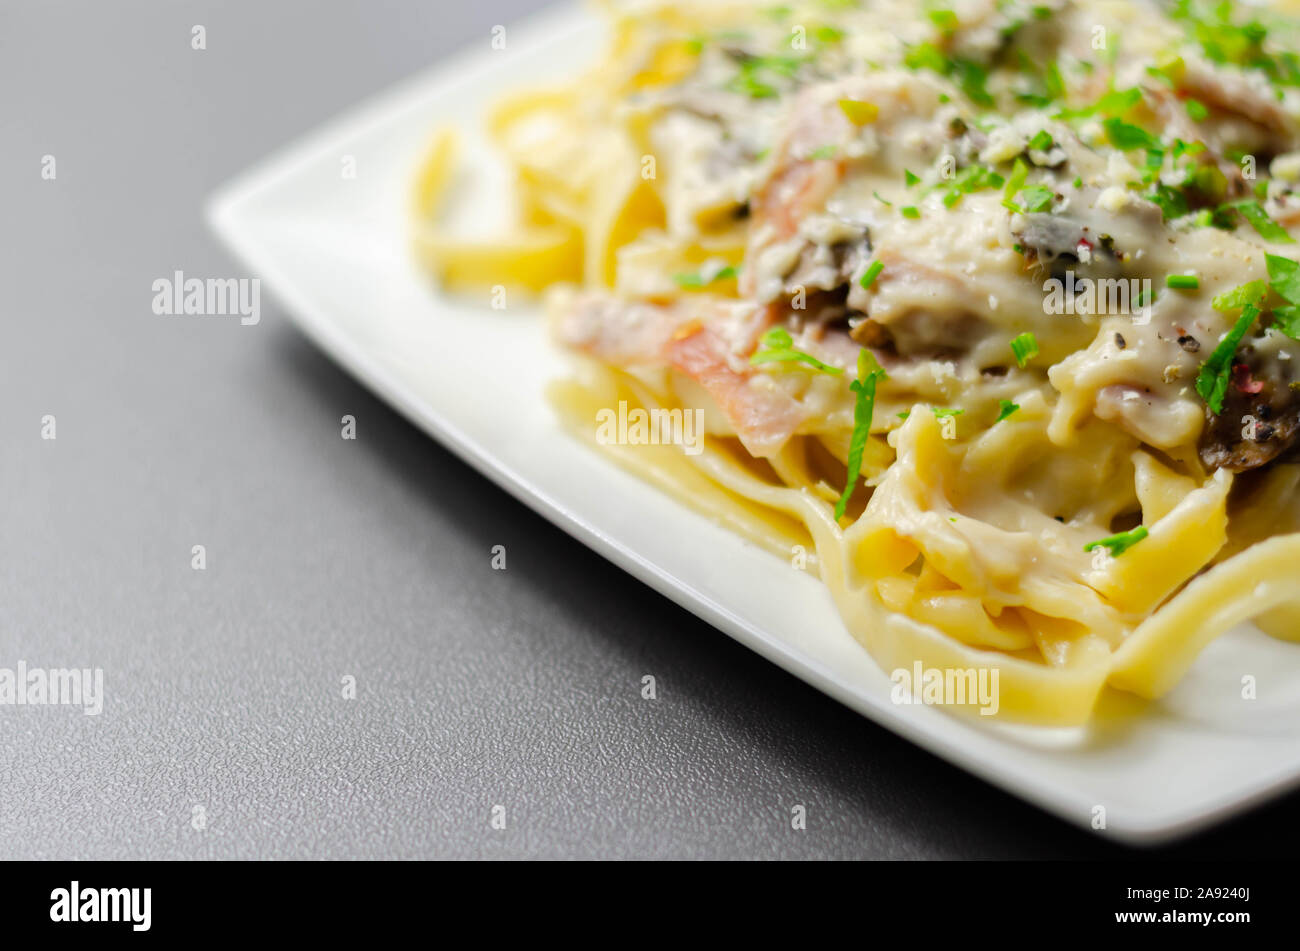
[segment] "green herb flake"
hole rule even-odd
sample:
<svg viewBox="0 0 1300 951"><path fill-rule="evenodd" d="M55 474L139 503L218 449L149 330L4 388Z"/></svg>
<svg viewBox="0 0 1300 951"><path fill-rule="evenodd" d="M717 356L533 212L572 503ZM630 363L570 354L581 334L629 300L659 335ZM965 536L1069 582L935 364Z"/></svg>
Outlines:
<svg viewBox="0 0 1300 951"><path fill-rule="evenodd" d="M842 374L844 369L826 364L810 354L794 349L791 336L785 328L777 327L766 332L760 342L763 348L754 353L749 360L752 365L758 365L774 362L788 363L793 362L803 363L819 371L834 375Z"/></svg>
<svg viewBox="0 0 1300 951"><path fill-rule="evenodd" d="M944 9L937 9L928 11L928 17L934 25L944 32L951 32L956 30L958 25L958 20L956 15L953 11Z"/></svg>
<svg viewBox="0 0 1300 951"><path fill-rule="evenodd" d="M1119 557L1137 543L1148 537L1150 531L1144 526L1140 526L1129 531L1116 534L1090 543L1084 546L1084 552L1091 552L1099 548L1106 548L1112 557Z"/></svg>
<svg viewBox="0 0 1300 951"><path fill-rule="evenodd" d="M1231 312L1242 308L1249 304L1261 305L1267 293L1267 282L1261 279L1246 283L1213 298L1211 303L1214 309L1223 312Z"/></svg>
<svg viewBox="0 0 1300 951"><path fill-rule="evenodd" d="M1254 304L1248 304L1230 332L1226 335L1200 369L1195 385L1196 390L1215 414L1220 413L1230 380L1233 360L1238 346L1261 312Z"/></svg>
<svg viewBox="0 0 1300 951"><path fill-rule="evenodd" d="M1271 287L1286 300L1293 304L1300 304L1300 262L1282 256L1265 253L1265 261Z"/></svg>
<svg viewBox="0 0 1300 951"><path fill-rule="evenodd" d="M866 270L859 282L861 287L868 289L872 286L884 267L883 263L877 260L872 262Z"/></svg>
<svg viewBox="0 0 1300 951"><path fill-rule="evenodd" d="M1025 212L1034 213L1046 211L1050 208L1054 197L1053 191L1048 187L1041 185L1034 185L1023 188L1018 195L1023 198L1021 206Z"/></svg>
<svg viewBox="0 0 1300 951"><path fill-rule="evenodd" d="M1011 341L1010 347L1018 366L1023 370L1027 365L1028 361L1039 354L1039 346L1035 335L1029 331L1019 335Z"/></svg>
<svg viewBox="0 0 1300 951"><path fill-rule="evenodd" d="M1004 421L1021 408L1019 405L1009 400L1001 399L999 402L999 413L994 423Z"/></svg>
<svg viewBox="0 0 1300 951"><path fill-rule="evenodd" d="M733 279L738 275L739 269L734 266L728 266L719 270L709 279L698 273L682 273L674 275L673 280L680 287L684 289L700 289L721 281Z"/></svg>
<svg viewBox="0 0 1300 951"><path fill-rule="evenodd" d="M862 459L870 432L878 381L888 379L886 372L880 366L870 351L864 348L858 354L858 378L849 385L855 396L854 425L848 454L846 484L843 492L835 507L835 516L837 520L843 517L860 475Z"/></svg>
<svg viewBox="0 0 1300 951"><path fill-rule="evenodd" d="M1258 201L1250 200L1246 200L1232 203L1222 208L1235 210L1239 212L1261 237L1275 243L1296 243L1290 234L1279 224L1271 219Z"/></svg>
<svg viewBox="0 0 1300 951"><path fill-rule="evenodd" d="M1115 117L1110 117L1103 121L1108 141L1115 147L1123 151L1129 151L1141 148L1152 149L1159 149L1159 142L1150 133L1138 126L1133 125Z"/></svg>

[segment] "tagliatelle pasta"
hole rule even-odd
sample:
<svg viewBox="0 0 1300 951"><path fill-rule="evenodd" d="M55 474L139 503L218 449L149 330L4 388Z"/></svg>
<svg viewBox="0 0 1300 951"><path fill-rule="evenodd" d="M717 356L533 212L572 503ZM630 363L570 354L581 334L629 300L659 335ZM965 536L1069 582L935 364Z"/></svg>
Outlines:
<svg viewBox="0 0 1300 951"><path fill-rule="evenodd" d="M498 240L465 241L439 223L438 205L456 170L455 136L440 133L415 185L416 251L448 288L543 291L556 339L584 359L550 394L572 429L664 489L825 581L850 631L885 670L997 671L997 717L1048 724L1084 724L1107 687L1155 698L1172 689L1210 639L1249 619L1277 638L1300 640L1300 251L1290 231L1300 219L1300 30L1282 7L1240 9L1226 4L999 0L659 3L610 4L611 39L605 60L574 84L521 92L486 118L486 128L512 169L519 200L518 226Z"/></svg>

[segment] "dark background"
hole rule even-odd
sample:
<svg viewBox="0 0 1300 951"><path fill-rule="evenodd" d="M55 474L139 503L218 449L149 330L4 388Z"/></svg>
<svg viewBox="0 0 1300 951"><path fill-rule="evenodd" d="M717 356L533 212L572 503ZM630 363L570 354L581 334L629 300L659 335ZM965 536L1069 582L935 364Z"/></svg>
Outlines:
<svg viewBox="0 0 1300 951"><path fill-rule="evenodd" d="M0 23L0 666L104 667L107 705L99 718L61 707L0 707L0 858L258 858L491 856L980 858L1295 854L1298 796L1169 851L1128 852L1046 816L900 740L814 691L632 580L517 503L392 413L307 344L265 297L261 324L156 317L150 284L178 268L196 277L241 274L201 223L202 200L234 173L349 106L542 5L541 0L138 2L4 0ZM341 441L337 421L345 412L358 418L358 441ZM808 807L807 831L790 830L790 807ZM642 675L657 677L660 700L640 699ZM489 550L506 545L509 570L491 571ZM192 25L207 26L207 51L190 50ZM193 544L207 546L208 570L190 570ZM43 415L57 416L57 441L39 438ZM40 179L44 154L57 157L57 180ZM358 699L342 699L340 678L357 677ZM488 826L496 803L507 808L507 830Z"/></svg>

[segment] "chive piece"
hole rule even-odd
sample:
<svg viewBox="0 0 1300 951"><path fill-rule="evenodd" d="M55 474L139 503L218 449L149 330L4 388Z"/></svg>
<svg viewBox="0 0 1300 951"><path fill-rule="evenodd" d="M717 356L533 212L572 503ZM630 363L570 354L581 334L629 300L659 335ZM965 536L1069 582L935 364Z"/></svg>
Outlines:
<svg viewBox="0 0 1300 951"><path fill-rule="evenodd" d="M1199 289L1199 280L1195 275L1177 274L1171 274L1166 276L1165 283L1167 287L1174 289Z"/></svg>
<svg viewBox="0 0 1300 951"><path fill-rule="evenodd" d="M905 206L900 209L900 211L903 217L911 219L918 219L921 217L919 209L915 206Z"/></svg>
<svg viewBox="0 0 1300 951"><path fill-rule="evenodd" d="M869 289L883 269L883 263L877 260L872 262L860 280L860 286L865 289Z"/></svg>
<svg viewBox="0 0 1300 951"><path fill-rule="evenodd" d="M879 201L885 205L892 207L893 203L882 197L877 191L873 191L873 196Z"/></svg>
<svg viewBox="0 0 1300 951"><path fill-rule="evenodd" d="M1011 341L1010 347L1018 365L1021 369L1025 368L1029 360L1039 354L1039 346L1034 333L1026 332L1019 335Z"/></svg>
<svg viewBox="0 0 1300 951"><path fill-rule="evenodd" d="M1231 331L1226 335L1200 369L1195 384L1196 391L1206 402L1214 414L1221 413L1231 375L1232 363L1237 347L1260 313L1259 308L1252 304L1247 304Z"/></svg>
<svg viewBox="0 0 1300 951"><path fill-rule="evenodd" d="M1149 530L1144 526L1140 526L1129 531L1116 534L1090 543L1084 546L1084 552L1090 552L1101 547L1107 548L1112 557L1118 557L1149 535Z"/></svg>
<svg viewBox="0 0 1300 951"><path fill-rule="evenodd" d="M888 378L887 374L879 365L870 351L864 348L860 351L858 359L858 378L849 385L855 395L854 422L847 463L846 486L835 507L835 516L837 520L843 517L860 475L862 459L869 435L874 409L877 382Z"/></svg>
<svg viewBox="0 0 1300 951"><path fill-rule="evenodd" d="M765 348L754 353L750 359L750 364L757 365L772 362L797 362L806 364L819 371L834 375L842 374L844 369L826 364L810 354L794 349L792 339L788 331L781 327L776 327L764 334L761 342Z"/></svg>
<svg viewBox="0 0 1300 951"><path fill-rule="evenodd" d="M1008 400L1002 398L999 402L999 413L994 423L1003 421L1020 409L1020 405Z"/></svg>
<svg viewBox="0 0 1300 951"><path fill-rule="evenodd" d="M965 409L941 408L933 407L932 412L936 419L940 419L958 416L964 414Z"/></svg>

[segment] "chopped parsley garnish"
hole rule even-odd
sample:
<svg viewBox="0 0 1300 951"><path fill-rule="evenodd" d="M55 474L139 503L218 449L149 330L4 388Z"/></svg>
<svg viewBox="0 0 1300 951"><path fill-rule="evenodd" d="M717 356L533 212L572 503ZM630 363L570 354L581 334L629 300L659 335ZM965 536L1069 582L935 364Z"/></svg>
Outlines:
<svg viewBox="0 0 1300 951"><path fill-rule="evenodd" d="M1172 289L1199 289L1199 280L1195 275L1179 274L1171 274L1166 276L1165 282L1166 286Z"/></svg>
<svg viewBox="0 0 1300 951"><path fill-rule="evenodd" d="M1127 113L1142 100L1142 92L1137 86L1122 90L1112 90L1104 95L1094 103L1085 107L1063 109L1054 116L1059 119L1081 118L1097 115L1119 117Z"/></svg>
<svg viewBox="0 0 1300 951"><path fill-rule="evenodd" d="M682 289L700 289L717 282L732 279L738 275L739 269L734 266L728 266L719 270L709 278L699 273L682 273L674 275L673 281Z"/></svg>
<svg viewBox="0 0 1300 951"><path fill-rule="evenodd" d="M900 212L905 218L914 219L920 219L920 210L915 206L903 206L900 210Z"/></svg>
<svg viewBox="0 0 1300 951"><path fill-rule="evenodd" d="M1008 200L1013 200L1025 184L1029 170L1028 166L1021 158L1017 157L1010 175L1006 182L1004 198Z"/></svg>
<svg viewBox="0 0 1300 951"><path fill-rule="evenodd" d="M1296 243L1290 234L1279 224L1270 218L1259 202L1254 200L1243 200L1223 206L1221 210L1231 209L1240 212L1247 222L1266 240L1278 243Z"/></svg>
<svg viewBox="0 0 1300 951"><path fill-rule="evenodd" d="M793 341L787 330L781 327L775 327L763 335L761 342L764 348L754 353L750 360L750 364L757 365L772 362L797 362L806 364L817 370L834 375L842 374L844 369L828 365L811 355L793 348Z"/></svg>
<svg viewBox="0 0 1300 951"><path fill-rule="evenodd" d="M1003 421L1009 417L1020 409L1020 405L1008 400L1002 398L999 402L999 413L994 423Z"/></svg>
<svg viewBox="0 0 1300 951"><path fill-rule="evenodd" d="M964 414L965 410L961 409L947 408L943 408L933 407L932 412L936 419L941 419L955 417Z"/></svg>
<svg viewBox="0 0 1300 951"><path fill-rule="evenodd" d="M1040 151L1049 151L1055 144L1051 135L1045 130L1041 130L1029 140L1028 146L1031 150Z"/></svg>
<svg viewBox="0 0 1300 951"><path fill-rule="evenodd" d="M1160 144L1150 133L1138 126L1126 122L1116 117L1110 117L1103 121L1108 141L1114 146L1122 151L1129 151L1142 148L1149 149L1160 149Z"/></svg>
<svg viewBox="0 0 1300 951"><path fill-rule="evenodd" d="M1265 261L1270 284L1275 291L1286 300L1294 305L1300 303L1300 263L1285 257L1266 253Z"/></svg>
<svg viewBox="0 0 1300 951"><path fill-rule="evenodd" d="M1190 209L1186 197L1182 191L1159 182L1153 191L1143 196L1161 209L1163 220L1167 221L1187 215Z"/></svg>
<svg viewBox="0 0 1300 951"><path fill-rule="evenodd" d="M1019 335L1010 342L1010 347L1018 366L1022 369L1026 367L1028 361L1039 354L1039 346L1035 335L1029 331Z"/></svg>
<svg viewBox="0 0 1300 951"><path fill-rule="evenodd" d="M1293 339L1300 341L1300 306L1292 305L1275 307L1272 312L1273 320L1271 326Z"/></svg>
<svg viewBox="0 0 1300 951"><path fill-rule="evenodd" d="M876 392L877 382L889 378L869 350L864 348L858 354L858 378L849 385L855 395L854 426L850 442L847 464L846 484L843 492L835 507L835 516L837 520L843 517L860 475L863 455L870 432Z"/></svg>
<svg viewBox="0 0 1300 951"><path fill-rule="evenodd" d="M950 67L949 60L936 45L929 42L923 42L909 48L904 56L904 64L911 69L927 68L935 72L946 75Z"/></svg>
<svg viewBox="0 0 1300 951"><path fill-rule="evenodd" d="M1055 195L1049 187L1041 185L1031 185L1021 189L1017 196L1023 199L1022 203L1008 202L1003 203L1016 211L1035 213L1046 211L1050 208Z"/></svg>
<svg viewBox="0 0 1300 951"><path fill-rule="evenodd" d="M920 182L920 178L910 171L905 169L904 172L904 177L905 185L908 187L914 186Z"/></svg>
<svg viewBox="0 0 1300 951"><path fill-rule="evenodd" d="M911 69L927 69L953 79L971 101L986 108L992 108L996 103L987 91L987 69L972 60L948 57L934 44L926 41L908 48L904 56L904 64Z"/></svg>
<svg viewBox="0 0 1300 951"><path fill-rule="evenodd" d="M1144 526L1139 526L1129 531L1120 533L1090 543L1084 546L1084 552L1090 552L1098 548L1106 548L1112 557L1118 557L1140 541L1148 537L1150 531Z"/></svg>
<svg viewBox="0 0 1300 951"><path fill-rule="evenodd" d="M762 99L777 98L779 94L776 88L760 80L753 71L744 70L729 82L728 87L731 91L743 94L755 99Z"/></svg>
<svg viewBox="0 0 1300 951"><path fill-rule="evenodd" d="M759 56L746 59L740 64L740 71L727 85L730 90L758 99L775 98L779 96L779 90L764 79L764 72L788 78L794 76L807 60L801 58L788 56Z"/></svg>
<svg viewBox="0 0 1300 951"><path fill-rule="evenodd" d="M1186 113L1195 121L1203 121L1208 117L1209 111L1207 107L1197 99L1188 99L1185 103Z"/></svg>
<svg viewBox="0 0 1300 951"><path fill-rule="evenodd" d="M821 160L833 158L838 153L838 147L834 145L826 145L818 148L810 153L809 157L813 159Z"/></svg>
<svg viewBox="0 0 1300 951"><path fill-rule="evenodd" d="M1004 180L1002 176L990 169L979 165L971 165L962 170L953 180L949 182L943 200L945 207L951 208L959 202L964 195L985 189L1002 187Z"/></svg>
<svg viewBox="0 0 1300 951"><path fill-rule="evenodd" d="M1288 258L1266 254L1266 264L1272 289L1287 301L1286 305L1273 308L1273 326L1293 339L1300 340L1300 263Z"/></svg>
<svg viewBox="0 0 1300 951"><path fill-rule="evenodd" d="M866 270L859 282L861 287L868 289L872 286L876 279L883 270L884 266L883 263L877 260L872 262Z"/></svg>
<svg viewBox="0 0 1300 951"><path fill-rule="evenodd" d="M1196 390L1215 414L1222 411L1223 403L1231 377L1233 358L1239 344L1258 316L1261 310L1253 304L1247 304L1233 328L1218 345L1200 369L1195 385Z"/></svg>
<svg viewBox="0 0 1300 951"><path fill-rule="evenodd" d="M944 9L928 10L928 17L939 29L945 32L951 32L956 30L958 25L958 19L953 11Z"/></svg>
<svg viewBox="0 0 1300 951"><path fill-rule="evenodd" d="M1223 312L1228 312L1240 309L1249 304L1261 305L1264 298L1267 294L1267 282L1261 279L1246 283L1213 298L1211 303L1214 309Z"/></svg>

